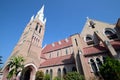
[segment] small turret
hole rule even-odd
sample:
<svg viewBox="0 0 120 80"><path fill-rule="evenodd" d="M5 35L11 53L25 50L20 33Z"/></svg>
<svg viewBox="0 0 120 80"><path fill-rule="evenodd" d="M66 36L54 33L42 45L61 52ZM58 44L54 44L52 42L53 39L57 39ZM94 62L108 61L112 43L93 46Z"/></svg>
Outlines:
<svg viewBox="0 0 120 80"><path fill-rule="evenodd" d="M30 20L31 23L34 19L34 15L33 15Z"/></svg>

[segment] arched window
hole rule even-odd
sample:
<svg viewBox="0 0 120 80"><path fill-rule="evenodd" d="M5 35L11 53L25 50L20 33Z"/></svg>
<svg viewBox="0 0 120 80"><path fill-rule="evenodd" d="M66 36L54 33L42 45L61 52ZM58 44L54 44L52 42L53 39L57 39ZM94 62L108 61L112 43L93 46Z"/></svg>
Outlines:
<svg viewBox="0 0 120 80"><path fill-rule="evenodd" d="M118 37L115 30L110 28L106 28L104 33L105 33L106 36L110 39L114 39L118 38Z"/></svg>
<svg viewBox="0 0 120 80"><path fill-rule="evenodd" d="M93 71L95 74L98 70L97 69L97 67L93 59L90 59L90 63Z"/></svg>
<svg viewBox="0 0 120 80"><path fill-rule="evenodd" d="M34 41L36 41L36 37L34 37Z"/></svg>
<svg viewBox="0 0 120 80"><path fill-rule="evenodd" d="M68 53L68 49L66 49L66 56Z"/></svg>
<svg viewBox="0 0 120 80"><path fill-rule="evenodd" d="M53 72L51 68L50 70L50 80L52 80L53 74Z"/></svg>
<svg viewBox="0 0 120 80"><path fill-rule="evenodd" d="M93 39L89 36L87 36L86 39L86 41L89 41Z"/></svg>
<svg viewBox="0 0 120 80"><path fill-rule="evenodd" d="M50 71L46 70L46 74L50 73L48 72Z"/></svg>
<svg viewBox="0 0 120 80"><path fill-rule="evenodd" d="M76 67L72 67L72 71L75 72L73 71L77 71Z"/></svg>
<svg viewBox="0 0 120 80"><path fill-rule="evenodd" d="M76 38L75 41L76 46L78 46L78 43Z"/></svg>
<svg viewBox="0 0 120 80"><path fill-rule="evenodd" d="M60 79L61 79L61 69L59 67L57 74Z"/></svg>
<svg viewBox="0 0 120 80"><path fill-rule="evenodd" d="M86 41L88 45L94 44L93 36L89 34L87 36L86 34L85 41L85 43Z"/></svg>
<svg viewBox="0 0 120 80"><path fill-rule="evenodd" d="M66 68L63 68L63 78L67 73Z"/></svg>
<svg viewBox="0 0 120 80"><path fill-rule="evenodd" d="M49 53L49 58L51 58L51 53Z"/></svg>
<svg viewBox="0 0 120 80"><path fill-rule="evenodd" d="M37 23L36 26L35 30L37 31L39 23Z"/></svg>
<svg viewBox="0 0 120 80"><path fill-rule="evenodd" d="M39 33L41 33L41 26L39 29Z"/></svg>
<svg viewBox="0 0 120 80"><path fill-rule="evenodd" d="M96 58L97 64L99 68L102 66L102 61L98 58Z"/></svg>
<svg viewBox="0 0 120 80"><path fill-rule="evenodd" d="M59 55L59 51L57 51L57 58Z"/></svg>
<svg viewBox="0 0 120 80"><path fill-rule="evenodd" d="M105 63L106 59L106 57L104 56L101 58L103 59L103 63Z"/></svg>
<svg viewBox="0 0 120 80"><path fill-rule="evenodd" d="M105 33L107 36L113 35L113 32L108 30L106 30Z"/></svg>
<svg viewBox="0 0 120 80"><path fill-rule="evenodd" d="M32 36L32 44L34 41L34 36Z"/></svg>

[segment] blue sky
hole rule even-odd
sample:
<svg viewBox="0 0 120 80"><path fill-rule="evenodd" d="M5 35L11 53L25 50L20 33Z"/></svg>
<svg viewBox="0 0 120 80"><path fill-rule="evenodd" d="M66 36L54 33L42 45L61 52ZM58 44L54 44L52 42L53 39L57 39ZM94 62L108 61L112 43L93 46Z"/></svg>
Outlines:
<svg viewBox="0 0 120 80"><path fill-rule="evenodd" d="M43 44L48 44L66 38L75 33L80 33L85 23L87 15L90 18L106 22L113 24L116 23L117 20L120 16L120 9L119 11L120 5L119 7L120 0L0 0L0 56L3 56L3 61L4 63L9 56L14 48L14 47L18 41L26 25L29 21L31 17L34 13L35 16L36 14L42 6L44 3L45 7L45 17L47 18L46 29Z"/></svg>

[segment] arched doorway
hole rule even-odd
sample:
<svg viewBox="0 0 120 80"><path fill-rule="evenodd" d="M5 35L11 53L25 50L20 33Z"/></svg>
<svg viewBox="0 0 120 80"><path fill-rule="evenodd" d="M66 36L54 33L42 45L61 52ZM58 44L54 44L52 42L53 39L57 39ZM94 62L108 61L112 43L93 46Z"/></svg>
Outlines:
<svg viewBox="0 0 120 80"><path fill-rule="evenodd" d="M33 65L27 64L29 65L26 65L21 75L20 80L34 80L35 78L35 74L37 70L35 66L36 65L31 64Z"/></svg>
<svg viewBox="0 0 120 80"><path fill-rule="evenodd" d="M30 77L32 70L33 69L29 68L25 70L24 76L23 80L30 80Z"/></svg>

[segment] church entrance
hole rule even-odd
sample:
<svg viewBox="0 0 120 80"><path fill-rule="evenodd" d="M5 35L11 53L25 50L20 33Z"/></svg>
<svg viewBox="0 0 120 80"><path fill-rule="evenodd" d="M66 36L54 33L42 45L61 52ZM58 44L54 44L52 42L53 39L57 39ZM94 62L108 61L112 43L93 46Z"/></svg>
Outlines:
<svg viewBox="0 0 120 80"><path fill-rule="evenodd" d="M29 68L25 71L23 80L30 80L30 77L32 69L30 68Z"/></svg>
<svg viewBox="0 0 120 80"><path fill-rule="evenodd" d="M20 80L34 80L35 79L35 75L36 71L34 67L31 65L27 66L26 66L21 75Z"/></svg>

